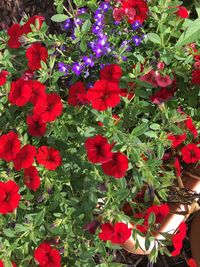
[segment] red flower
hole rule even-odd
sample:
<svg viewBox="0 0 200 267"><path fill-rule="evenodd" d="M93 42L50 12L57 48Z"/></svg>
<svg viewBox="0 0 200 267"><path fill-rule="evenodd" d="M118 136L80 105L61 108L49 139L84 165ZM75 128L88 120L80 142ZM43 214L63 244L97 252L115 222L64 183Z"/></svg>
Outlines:
<svg viewBox="0 0 200 267"><path fill-rule="evenodd" d="M138 21L142 23L147 19L148 8L147 3L143 0L128 0L123 2L122 8L124 9L124 12L127 16L129 20L129 24L130 22L131 24L136 21Z"/></svg>
<svg viewBox="0 0 200 267"><path fill-rule="evenodd" d="M29 34L27 33L32 32L32 30L30 26L30 25L34 25L36 28L36 21L37 19L39 23L39 27L38 31L40 29L44 20L44 17L36 15L34 16L33 16L30 18L29 19L22 27L22 30L23 34Z"/></svg>
<svg viewBox="0 0 200 267"><path fill-rule="evenodd" d="M106 138L101 135L96 135L95 137L91 137L86 140L85 144L85 148L87 151L87 156L89 161L93 163L104 163L108 161L112 158L113 153L111 151L112 147L108 142Z"/></svg>
<svg viewBox="0 0 200 267"><path fill-rule="evenodd" d="M191 259L187 260L187 263L189 267L198 267L196 262L193 258L189 258Z"/></svg>
<svg viewBox="0 0 200 267"><path fill-rule="evenodd" d="M43 244L38 245L40 246L34 251L34 257L35 261L39 264L40 267L61 267L60 260L61 262L61 257L57 249L52 249L49 243L45 242L41 243Z"/></svg>
<svg viewBox="0 0 200 267"><path fill-rule="evenodd" d="M176 171L176 175L179 176L181 175L181 166L179 161L177 157L175 157L174 166Z"/></svg>
<svg viewBox="0 0 200 267"><path fill-rule="evenodd" d="M31 116L27 116L26 123L27 121L28 127L28 131L30 135L35 136L43 136L45 134L46 130L46 123L44 122L42 117L37 115L33 115Z"/></svg>
<svg viewBox="0 0 200 267"><path fill-rule="evenodd" d="M128 171L128 159L126 155L122 153L118 152L114 153L110 161L107 162L102 164L102 168L104 173L107 175L112 176L116 178L123 178L126 174L127 169Z"/></svg>
<svg viewBox="0 0 200 267"><path fill-rule="evenodd" d="M86 90L83 83L79 81L74 84L70 86L68 94L68 99L67 101L69 105L77 106L78 105L83 105L88 103Z"/></svg>
<svg viewBox="0 0 200 267"><path fill-rule="evenodd" d="M9 95L9 99L10 103L14 105L21 106L25 105L30 99L32 92L31 88L28 83L28 82L21 79L16 80L18 81L14 81L11 83L11 87Z"/></svg>
<svg viewBox="0 0 200 267"><path fill-rule="evenodd" d="M10 180L6 182L4 182L0 181L0 213L3 214L11 213L18 207L19 203L21 197L19 193L18 194L19 188L18 186L14 181Z"/></svg>
<svg viewBox="0 0 200 267"><path fill-rule="evenodd" d="M113 226L109 223L102 224L101 226L101 230L102 230L99 234L99 238L104 241L106 241L108 240L115 244L122 244L130 238L132 231L132 229L128 227L125 223L119 222Z"/></svg>
<svg viewBox="0 0 200 267"><path fill-rule="evenodd" d="M103 80L108 80L109 82L118 83L119 83L120 79L122 75L122 71L120 66L116 64L112 64L105 66L102 70L101 68L100 75L100 79Z"/></svg>
<svg viewBox="0 0 200 267"><path fill-rule="evenodd" d="M113 17L115 21L121 21L124 15L124 9L122 8L114 8L113 13Z"/></svg>
<svg viewBox="0 0 200 267"><path fill-rule="evenodd" d="M169 214L170 210L168 205L166 204L162 204L160 205L154 205L148 208L146 214L145 218L148 222L148 219L151 213L153 212L155 214L156 218L155 224L156 223L161 223L164 218Z"/></svg>
<svg viewBox="0 0 200 267"><path fill-rule="evenodd" d="M135 95L133 91L134 90L128 90L127 88L123 88L122 90L121 88L121 93L119 94L123 97L125 97L129 100L132 99Z"/></svg>
<svg viewBox="0 0 200 267"><path fill-rule="evenodd" d="M31 87L32 94L31 97L29 101L34 105L36 105L36 103L41 102L39 101L44 102L46 99L47 95L45 91L46 89L45 85L38 81L34 80L30 80L26 83Z"/></svg>
<svg viewBox="0 0 200 267"><path fill-rule="evenodd" d="M37 170L36 167L32 166L30 167L25 169L24 172L24 182L27 187L31 190L36 191L40 186L40 178Z"/></svg>
<svg viewBox="0 0 200 267"><path fill-rule="evenodd" d="M173 256L177 256L179 255L182 248L182 243L186 235L186 230L187 228L185 222L183 222L179 225L178 230L179 230L177 234L175 234L172 238L172 242L174 247L174 251L170 254Z"/></svg>
<svg viewBox="0 0 200 267"><path fill-rule="evenodd" d="M183 161L187 163L195 163L199 161L200 159L200 148L195 144L191 143L187 145L182 148L181 152L183 157Z"/></svg>
<svg viewBox="0 0 200 267"><path fill-rule="evenodd" d="M160 104L166 101L175 95L174 94L174 93L176 89L175 90L173 89L162 88L153 95L150 98L150 99L152 102L152 103L156 104Z"/></svg>
<svg viewBox="0 0 200 267"><path fill-rule="evenodd" d="M187 7L181 6L177 6L178 10L178 11L175 12L175 14L182 18L188 18L189 17L189 13L187 9L185 8Z"/></svg>
<svg viewBox="0 0 200 267"><path fill-rule="evenodd" d="M37 152L35 147L31 145L28 144L22 147L22 148L16 156L17 157L13 160L14 166L17 171L23 169L30 167L33 164L34 160L35 155L36 157Z"/></svg>
<svg viewBox="0 0 200 267"><path fill-rule="evenodd" d="M27 49L26 53L26 57L28 60L28 65L31 70L41 69L41 61L47 62L46 61L48 57L48 53L46 47L43 46L39 43L34 43Z"/></svg>
<svg viewBox="0 0 200 267"><path fill-rule="evenodd" d="M140 75L140 80L150 84L154 87L158 87L157 83L155 79L156 75L155 76L155 72L156 71L152 70L147 73L141 76Z"/></svg>
<svg viewBox="0 0 200 267"><path fill-rule="evenodd" d="M193 123L192 119L189 117L188 118L185 122L184 120L184 122L187 129L193 134L193 135L195 139L198 135L198 132L194 124Z"/></svg>
<svg viewBox="0 0 200 267"><path fill-rule="evenodd" d="M111 108L117 106L120 102L120 89L116 83L110 82L106 80L98 80L94 85L94 87L89 89L87 93L87 98L91 103L93 108L97 110L102 111L106 110L110 107Z"/></svg>
<svg viewBox="0 0 200 267"><path fill-rule="evenodd" d="M47 96L46 101L40 102L35 105L33 113L36 115L40 115L42 120L45 122L49 122L54 121L57 117L61 115L63 108L63 107L60 96L59 95L55 93L50 93L52 94L47 94Z"/></svg>
<svg viewBox="0 0 200 267"><path fill-rule="evenodd" d="M41 146L40 148L39 146L38 152L36 157L38 164L40 164L47 168L49 170L54 170L59 166L60 166L62 162L62 157L61 159L60 153L59 151L53 148L50 148L46 146Z"/></svg>
<svg viewBox="0 0 200 267"><path fill-rule="evenodd" d="M192 83L196 85L200 85L200 69L196 69L198 70L193 70L192 73Z"/></svg>
<svg viewBox="0 0 200 267"><path fill-rule="evenodd" d="M7 134L3 134L5 135L0 136L0 158L3 159L8 162L12 160L16 157L16 155L20 150L20 142L18 138L18 135L14 132L10 132Z"/></svg>
<svg viewBox="0 0 200 267"><path fill-rule="evenodd" d="M159 74L158 73L155 77L155 81L157 82L158 86L162 87L166 87L171 85L172 83L172 81L169 75L162 76Z"/></svg>
<svg viewBox="0 0 200 267"><path fill-rule="evenodd" d="M8 34L10 38L9 38L8 42L8 46L11 48L18 48L22 45L21 44L19 40L19 36L20 38L22 34L21 26L18 24L13 24L8 30Z"/></svg>
<svg viewBox="0 0 200 267"><path fill-rule="evenodd" d="M185 141L186 137L186 133L185 133L181 135L169 135L167 136L168 140L171 140L172 142L172 147L174 148L178 146L184 141Z"/></svg>
<svg viewBox="0 0 200 267"><path fill-rule="evenodd" d="M3 86L7 81L7 77L9 73L10 72L5 71L7 70L2 70L0 73L0 86Z"/></svg>

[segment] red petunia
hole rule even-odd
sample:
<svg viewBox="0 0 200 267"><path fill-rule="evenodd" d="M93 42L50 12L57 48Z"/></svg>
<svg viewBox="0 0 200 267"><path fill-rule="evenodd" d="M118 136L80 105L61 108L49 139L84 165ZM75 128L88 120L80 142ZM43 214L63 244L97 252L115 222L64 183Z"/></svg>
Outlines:
<svg viewBox="0 0 200 267"><path fill-rule="evenodd" d="M200 159L200 148L195 144L191 143L187 145L182 148L181 152L183 157L183 161L187 163L195 163L199 161Z"/></svg>
<svg viewBox="0 0 200 267"><path fill-rule="evenodd" d="M49 170L54 170L61 165L62 161L62 159L59 151L53 148L50 148L46 146L42 146L38 148L38 152L36 157L38 164L40 164L47 168Z"/></svg>
<svg viewBox="0 0 200 267"><path fill-rule="evenodd" d="M101 231L99 234L99 238L104 241L110 241L114 244L122 244L130 238L132 231L132 229L128 227L125 223L119 222L117 224L116 222L113 226L109 223L106 223L101 225Z"/></svg>
<svg viewBox="0 0 200 267"><path fill-rule="evenodd" d="M61 267L61 257L58 251L58 250L55 249L51 247L49 243L45 242L41 243L43 244L38 245L40 246L34 251L34 257L35 261L39 264L40 267Z"/></svg>
<svg viewBox="0 0 200 267"><path fill-rule="evenodd" d="M196 85L200 85L200 69L194 69L192 72L192 83Z"/></svg>
<svg viewBox="0 0 200 267"><path fill-rule="evenodd" d="M116 83L110 82L106 80L98 80L94 85L94 87L89 89L87 93L87 98L91 103L93 108L97 110L102 111L109 109L107 108L112 108L116 106L120 103L120 93L121 93L120 89Z"/></svg>
<svg viewBox="0 0 200 267"><path fill-rule="evenodd" d="M34 16L33 16L30 18L29 19L22 27L22 30L23 34L29 34L27 33L32 32L31 26L29 25L34 25L36 28L36 22L38 19L39 25L38 31L40 29L45 18L41 16L36 15Z"/></svg>
<svg viewBox="0 0 200 267"><path fill-rule="evenodd" d="M19 151L20 151L20 147L21 145L18 136L15 132L10 132L1 136L0 137L0 158L3 159L8 162L14 159Z"/></svg>
<svg viewBox="0 0 200 267"><path fill-rule="evenodd" d="M59 95L55 93L51 93L46 95L46 101L41 102L43 101L37 103L34 108L34 112L33 110L34 115L40 115L42 120L45 122L49 122L53 121L59 116L62 114L63 106L61 99Z"/></svg>
<svg viewBox="0 0 200 267"><path fill-rule="evenodd" d="M181 174L181 166L179 161L177 157L175 157L174 165L177 177L178 176L182 175Z"/></svg>
<svg viewBox="0 0 200 267"><path fill-rule="evenodd" d="M114 8L113 11L113 16L114 20L119 22L120 21L121 21L124 15L124 9L122 8Z"/></svg>
<svg viewBox="0 0 200 267"><path fill-rule="evenodd" d="M174 96L174 93L176 89L171 89L163 88L161 89L151 96L150 99L153 102L151 103L158 104L158 105L168 100Z"/></svg>
<svg viewBox="0 0 200 267"><path fill-rule="evenodd" d="M128 18L130 23L132 24L133 22L138 21L142 23L147 19L148 7L147 2L143 0L126 0L128 1L124 1L122 7L124 10L124 12Z"/></svg>
<svg viewBox="0 0 200 267"><path fill-rule="evenodd" d="M154 70L152 70L147 73L141 76L140 75L140 80L150 84L154 87L158 87L157 83L155 79L156 75Z"/></svg>
<svg viewBox="0 0 200 267"><path fill-rule="evenodd" d="M187 263L189 267L198 267L196 262L193 258L189 258L191 259L187 260Z"/></svg>
<svg viewBox="0 0 200 267"><path fill-rule="evenodd" d="M47 62L46 61L48 57L48 53L46 47L42 46L42 44L38 43L33 43L26 51L26 57L28 61L28 65L31 70L41 69L41 61Z"/></svg>
<svg viewBox="0 0 200 267"><path fill-rule="evenodd" d="M170 210L169 206L166 204L163 204L159 205L153 205L147 209L147 210L145 218L148 222L148 219L151 213L154 213L156 218L155 224L156 223L161 223L165 217L169 214Z"/></svg>
<svg viewBox="0 0 200 267"><path fill-rule="evenodd" d="M7 70L2 70L0 73L0 86L3 86L7 81L7 77L9 73L10 72L5 71Z"/></svg>
<svg viewBox="0 0 200 267"><path fill-rule="evenodd" d="M174 148L180 145L182 142L186 140L186 133L185 133L181 135L169 135L167 136L168 140L172 141L172 147Z"/></svg>
<svg viewBox="0 0 200 267"><path fill-rule="evenodd" d="M177 5L178 11L175 12L175 14L182 18L188 18L189 17L189 13L186 7L182 6L178 6Z"/></svg>
<svg viewBox="0 0 200 267"><path fill-rule="evenodd" d="M193 135L195 139L198 135L198 132L194 124L193 123L192 119L189 117L188 116L187 120L184 121L186 127Z"/></svg>
<svg viewBox="0 0 200 267"><path fill-rule="evenodd" d="M116 64L112 64L105 66L102 70L101 68L100 75L100 79L103 80L108 80L109 82L118 83L119 83L120 79L122 75L122 70L120 66Z"/></svg>
<svg viewBox="0 0 200 267"><path fill-rule="evenodd" d="M163 75L157 74L155 77L155 81L156 81L158 86L162 87L166 87L171 85L172 83L172 81L169 75L161 76Z"/></svg>
<svg viewBox="0 0 200 267"><path fill-rule="evenodd" d="M37 167L32 166L30 167L25 169L24 172L24 182L27 187L31 190L36 191L40 186L40 179L39 174L36 168Z"/></svg>
<svg viewBox="0 0 200 267"><path fill-rule="evenodd" d="M106 138L101 135L96 135L95 137L91 137L86 140L85 144L85 148L87 152L87 156L89 161L93 163L104 163L108 161L112 158L113 153L111 151L112 147L108 142L107 138Z"/></svg>
<svg viewBox="0 0 200 267"><path fill-rule="evenodd" d="M117 178L122 178L125 176L128 169L128 159L126 155L120 152L115 152L117 153L113 153L113 155L110 161L107 162L102 164L102 168L104 173L107 175Z"/></svg>
<svg viewBox="0 0 200 267"><path fill-rule="evenodd" d="M39 102L42 101L42 102L46 100L47 95L45 89L46 91L46 89L45 85L40 82L36 80L30 80L26 83L31 87L32 94L31 97L29 101L30 102L34 105Z"/></svg>
<svg viewBox="0 0 200 267"><path fill-rule="evenodd" d="M21 26L18 24L13 24L8 30L9 39L8 42L8 46L11 48L19 48L21 46L21 42L19 40L20 36L21 38L22 33Z"/></svg>
<svg viewBox="0 0 200 267"><path fill-rule="evenodd" d="M172 239L172 243L174 247L174 249L172 253L171 254L172 256L176 256L180 255L180 252L182 248L182 243L186 235L186 232L187 228L185 222L183 222L179 225L178 229L178 233L173 236Z"/></svg>
<svg viewBox="0 0 200 267"><path fill-rule="evenodd" d="M33 164L34 160L35 155L36 157L37 152L35 147L31 145L27 144L28 145L23 146L19 152L16 156L14 160L13 159L14 166L17 171L23 169L30 167Z"/></svg>
<svg viewBox="0 0 200 267"><path fill-rule="evenodd" d="M83 83L79 81L74 84L70 86L68 94L68 101L67 99L68 104L74 106L87 104L88 102L87 97L87 93Z"/></svg>
<svg viewBox="0 0 200 267"><path fill-rule="evenodd" d="M8 97L11 104L19 106L22 106L26 104L30 99L32 92L31 88L28 84L27 81L21 79L17 79L19 80L14 81L11 83L11 87L9 95L9 97Z"/></svg>
<svg viewBox="0 0 200 267"><path fill-rule="evenodd" d="M28 127L28 131L30 135L35 136L43 136L45 134L46 130L46 122L44 122L43 118L41 116L37 115L30 115L32 116L27 116L26 122L27 122Z"/></svg>
<svg viewBox="0 0 200 267"><path fill-rule="evenodd" d="M6 182L4 182L0 181L0 213L3 214L11 213L18 207L19 203L21 197L19 193L18 194L19 188L18 186L14 181L10 180Z"/></svg>

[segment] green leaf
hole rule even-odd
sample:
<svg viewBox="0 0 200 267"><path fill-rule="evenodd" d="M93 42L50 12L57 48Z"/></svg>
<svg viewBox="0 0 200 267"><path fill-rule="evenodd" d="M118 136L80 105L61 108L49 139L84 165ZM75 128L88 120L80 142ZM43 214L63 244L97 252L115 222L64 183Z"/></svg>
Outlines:
<svg viewBox="0 0 200 267"><path fill-rule="evenodd" d="M139 136L145 133L148 129L148 124L146 123L142 123L142 124L133 129L132 133L130 134L134 136Z"/></svg>
<svg viewBox="0 0 200 267"><path fill-rule="evenodd" d="M45 216L46 211L44 210L46 209L43 210L37 214L36 218L35 219L34 226L38 226L42 224Z"/></svg>
<svg viewBox="0 0 200 267"><path fill-rule="evenodd" d="M160 130L160 125L156 123L154 123L150 125L150 128L153 130Z"/></svg>
<svg viewBox="0 0 200 267"><path fill-rule="evenodd" d="M5 236L10 237L14 237L15 236L14 232L10 229L3 229L3 232Z"/></svg>
<svg viewBox="0 0 200 267"><path fill-rule="evenodd" d="M195 8L198 16L200 19L200 0L195 0Z"/></svg>
<svg viewBox="0 0 200 267"><path fill-rule="evenodd" d="M159 143L157 147L157 155L158 159L162 159L165 151L164 148L163 144L161 143Z"/></svg>
<svg viewBox="0 0 200 267"><path fill-rule="evenodd" d="M148 33L147 35L149 40L154 43L159 44L161 44L161 40L160 36L155 33Z"/></svg>
<svg viewBox="0 0 200 267"><path fill-rule="evenodd" d="M82 28L82 30L80 30L84 33L87 33L90 29L91 25L91 21L88 19L83 23Z"/></svg>
<svg viewBox="0 0 200 267"><path fill-rule="evenodd" d="M148 219L148 223L149 225L153 225L154 224L156 220L156 216L155 216L154 212L151 212Z"/></svg>
<svg viewBox="0 0 200 267"><path fill-rule="evenodd" d="M144 134L149 137L152 138L158 138L157 134L153 131L147 131L149 132L145 132Z"/></svg>
<svg viewBox="0 0 200 267"><path fill-rule="evenodd" d="M67 15L63 14L56 14L57 15L53 15L51 18L52 21L57 22L62 22L69 18Z"/></svg>

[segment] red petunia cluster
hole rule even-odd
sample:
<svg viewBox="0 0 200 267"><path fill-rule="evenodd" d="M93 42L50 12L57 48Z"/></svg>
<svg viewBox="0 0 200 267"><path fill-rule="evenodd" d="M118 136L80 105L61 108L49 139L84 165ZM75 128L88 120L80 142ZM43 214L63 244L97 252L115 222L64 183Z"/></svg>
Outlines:
<svg viewBox="0 0 200 267"><path fill-rule="evenodd" d="M39 23L39 27L38 31L41 28L44 17L35 15L36 16L31 17L22 27L20 24L13 24L8 30L9 39L8 42L8 46L15 49L20 47L21 45L20 37L24 34L26 35L31 32L32 32L31 25L34 25L36 28L36 23L37 19Z"/></svg>
<svg viewBox="0 0 200 267"><path fill-rule="evenodd" d="M40 267L61 267L61 258L60 254L58 250L54 248L52 248L50 244L46 242L44 242L39 245L39 246L34 252L34 257L35 261L39 264Z"/></svg>
<svg viewBox="0 0 200 267"><path fill-rule="evenodd" d="M183 222L179 225L178 229L178 233L173 236L172 239L172 243L174 247L174 249L172 253L171 254L172 256L176 256L180 255L180 252L182 248L182 243L186 235L187 226L186 226L185 222Z"/></svg>
<svg viewBox="0 0 200 267"><path fill-rule="evenodd" d="M129 23L133 23L136 21L140 21L138 22L142 23L147 19L148 15L148 6L145 0L125 0L122 5L122 7L124 11L125 16L128 18Z"/></svg>
<svg viewBox="0 0 200 267"><path fill-rule="evenodd" d="M87 152L87 156L89 161L93 163L100 163L103 171L106 175L112 176L116 178L121 178L125 176L128 169L128 159L126 155L120 152L116 152L114 153L111 151L113 147L113 145L109 144L107 139L101 135L96 135L96 136L88 138L85 143L85 148Z"/></svg>
<svg viewBox="0 0 200 267"><path fill-rule="evenodd" d="M131 228L128 228L127 224L126 224L122 222L118 222L113 225L109 223L105 223L101 225L101 231L99 234L99 238L104 241L110 241L114 244L122 244L126 242L131 236L132 230Z"/></svg>

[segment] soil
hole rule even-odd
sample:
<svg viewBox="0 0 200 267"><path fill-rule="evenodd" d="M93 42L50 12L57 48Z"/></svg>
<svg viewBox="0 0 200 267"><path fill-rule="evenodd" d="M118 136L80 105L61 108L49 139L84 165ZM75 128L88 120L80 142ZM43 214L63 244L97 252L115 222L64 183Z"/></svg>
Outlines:
<svg viewBox="0 0 200 267"><path fill-rule="evenodd" d="M56 13L55 8L53 4L54 0L0 0L0 15L1 13L0 22L0 29L6 29L14 23L18 23L23 16L28 15L30 16L35 15L40 15L44 16L50 32L59 32L60 29L57 24L52 22L50 18ZM185 259L190 259L191 255L189 240L190 239L186 238L183 245L182 254L180 257L170 257L159 255L156 263L152 265L148 260L147 256L140 256L131 254L123 250L118 251L114 252L114 256L115 262L122 263L126 265L124 266L131 267L187 267ZM190 222L188 227L190 229ZM98 256L97 258L97 264L98 262Z"/></svg>

